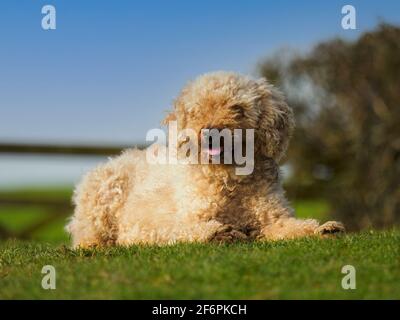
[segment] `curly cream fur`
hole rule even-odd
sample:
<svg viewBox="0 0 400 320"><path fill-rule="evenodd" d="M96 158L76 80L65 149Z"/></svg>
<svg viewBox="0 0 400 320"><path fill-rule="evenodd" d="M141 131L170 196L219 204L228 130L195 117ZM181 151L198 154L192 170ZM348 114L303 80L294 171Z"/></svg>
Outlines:
<svg viewBox="0 0 400 320"><path fill-rule="evenodd" d="M88 247L98 245L129 245L135 243L174 243L180 241L202 241L231 239L281 239L336 232L345 230L340 223L330 222L322 226L314 219L301 220L295 218L281 187L278 163L286 150L294 124L292 112L285 102L283 96L264 79L256 80L230 72L216 72L201 76L186 86L174 103L174 107L164 121L177 120L179 129L190 128L197 132L208 127L255 129L255 165L253 173L245 177L236 175L234 165L217 164L213 165L198 164L194 165L175 164L171 165L151 164L146 161L145 151L127 150L120 156L96 168L85 176L75 192L74 200L76 207L73 217L67 227L72 236L74 246ZM240 117L230 108L237 105L244 109Z"/></svg>

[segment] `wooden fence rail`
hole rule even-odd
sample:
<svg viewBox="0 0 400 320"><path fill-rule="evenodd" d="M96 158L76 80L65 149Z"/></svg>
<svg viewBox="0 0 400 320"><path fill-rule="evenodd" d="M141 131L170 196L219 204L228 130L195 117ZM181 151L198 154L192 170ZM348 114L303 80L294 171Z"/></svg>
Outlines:
<svg viewBox="0 0 400 320"><path fill-rule="evenodd" d="M5 143L0 143L0 153L27 154L33 154L48 155L55 154L74 155L78 156L87 155L114 155L119 154L122 150L133 146L105 146L83 145L64 145L42 144L27 144ZM136 144L134 146L140 149L144 148L146 146L143 144Z"/></svg>

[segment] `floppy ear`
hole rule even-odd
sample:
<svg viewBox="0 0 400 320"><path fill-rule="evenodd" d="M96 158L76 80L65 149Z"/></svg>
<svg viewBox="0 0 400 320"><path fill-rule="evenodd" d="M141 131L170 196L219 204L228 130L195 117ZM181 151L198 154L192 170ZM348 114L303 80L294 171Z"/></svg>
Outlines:
<svg viewBox="0 0 400 320"><path fill-rule="evenodd" d="M259 102L258 136L262 145L259 146L263 155L269 158L272 158L278 162L284 155L294 128L294 122L293 111L286 103L283 94L276 89L265 80L261 79L257 81L258 85L259 94L261 98Z"/></svg>

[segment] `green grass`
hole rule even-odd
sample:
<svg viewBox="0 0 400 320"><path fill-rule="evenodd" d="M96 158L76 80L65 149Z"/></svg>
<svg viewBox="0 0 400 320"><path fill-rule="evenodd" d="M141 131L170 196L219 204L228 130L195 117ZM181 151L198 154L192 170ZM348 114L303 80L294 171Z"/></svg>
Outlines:
<svg viewBox="0 0 400 320"><path fill-rule="evenodd" d="M13 232L17 232L24 228L53 213L48 211L48 209L39 205L35 205L33 206L23 206L19 207L13 206L0 206L0 225ZM29 199L39 199L43 198L49 200L58 200L67 202L71 201L73 187L63 186L65 187L55 187L27 188L12 190L0 190L0 197L8 199L18 199L22 197ZM67 221L67 216L61 216L48 225L36 231L32 236L33 240L49 242L55 244L68 243L68 236L64 231L64 227Z"/></svg>
<svg viewBox="0 0 400 320"><path fill-rule="evenodd" d="M72 196L73 188L70 186L58 186L54 187L32 187L13 189L0 189L0 195L11 199L15 198L19 198L22 196L29 198L39 198L43 197L47 199L54 199L63 200L67 199L69 200Z"/></svg>
<svg viewBox="0 0 400 320"><path fill-rule="evenodd" d="M0 299L21 298L25 299L96 298L128 298L147 299L152 298L203 299L226 298L263 299L317 299L348 299L371 298L400 299L400 230L394 230L383 232L369 232L345 236L337 239L322 239L312 238L287 241L224 245L198 244L182 244L164 247L150 246L133 246L129 248L112 248L97 250L71 250L64 246L58 246L36 243L12 241L0 243ZM341 286L342 277L341 268L348 264L353 265L357 272L357 290L344 290ZM57 273L57 290L41 289L42 267L49 264L54 265Z"/></svg>
<svg viewBox="0 0 400 320"><path fill-rule="evenodd" d="M13 207L0 207L0 225L13 232L18 232L23 228L35 223L38 219L42 219L47 216L53 214L48 212L45 208L38 206L31 207L23 207L19 208ZM54 244L68 243L68 236L63 229L67 222L68 216L60 216L49 224L34 232L32 235L33 240L47 242Z"/></svg>

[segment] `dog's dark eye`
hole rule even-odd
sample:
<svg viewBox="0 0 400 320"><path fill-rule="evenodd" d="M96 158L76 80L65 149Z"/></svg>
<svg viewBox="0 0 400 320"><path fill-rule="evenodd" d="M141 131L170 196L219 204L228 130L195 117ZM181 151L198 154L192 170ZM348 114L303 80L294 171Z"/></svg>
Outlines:
<svg viewBox="0 0 400 320"><path fill-rule="evenodd" d="M238 105L234 105L229 108L234 112L236 118L240 118L244 117L244 108L242 106Z"/></svg>

